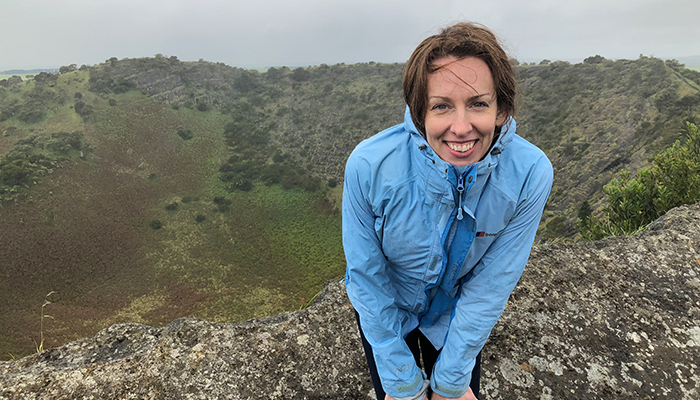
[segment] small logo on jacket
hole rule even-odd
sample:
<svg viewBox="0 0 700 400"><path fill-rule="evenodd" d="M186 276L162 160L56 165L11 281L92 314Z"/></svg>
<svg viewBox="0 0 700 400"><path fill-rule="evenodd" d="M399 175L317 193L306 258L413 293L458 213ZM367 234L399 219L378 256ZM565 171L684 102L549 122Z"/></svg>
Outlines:
<svg viewBox="0 0 700 400"><path fill-rule="evenodd" d="M477 232L475 236L478 237L493 237L497 236L500 232L493 233L489 233L481 231L482 232Z"/></svg>

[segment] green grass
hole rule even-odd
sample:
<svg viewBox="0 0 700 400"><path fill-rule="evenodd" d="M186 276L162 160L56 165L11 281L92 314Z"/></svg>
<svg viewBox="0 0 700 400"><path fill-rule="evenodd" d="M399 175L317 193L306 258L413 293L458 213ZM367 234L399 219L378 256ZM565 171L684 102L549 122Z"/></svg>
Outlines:
<svg viewBox="0 0 700 400"><path fill-rule="evenodd" d="M235 321L297 309L316 294L327 280L342 276L344 265L340 232L340 217L327 202L325 193L309 193L298 189L284 190L278 185L271 186L257 185L252 192L239 192L228 196L232 201L230 210L225 213L215 212L213 203L202 200L181 205L179 211L167 215L163 212L165 226L161 243L165 246L163 252L151 255L160 273L171 279L192 287L211 298L211 302L200 304L196 312L199 316L218 321ZM195 215L206 215L206 220L201 223L196 222Z"/></svg>

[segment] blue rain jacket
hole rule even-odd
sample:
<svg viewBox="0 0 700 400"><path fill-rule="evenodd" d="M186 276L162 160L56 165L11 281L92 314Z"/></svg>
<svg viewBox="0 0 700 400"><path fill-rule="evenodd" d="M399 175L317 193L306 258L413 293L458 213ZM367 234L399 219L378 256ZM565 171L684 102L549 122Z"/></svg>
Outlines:
<svg viewBox="0 0 700 400"><path fill-rule="evenodd" d="M432 373L430 385L435 392L446 397L459 397L467 391L476 357L504 309L510 295L524 270L553 180L553 170L550 162L541 150L515 134L515 121L509 119L487 157L475 164L476 178L466 190L462 209L474 238L451 294L454 298L439 318L425 318L444 273L450 237L448 223L456 208L454 181L450 181L450 165L437 156L416 129L407 108L404 123L383 131L359 144L351 154L346 165L343 198L343 242L347 264L346 282L348 296L359 315L364 335L372 347L383 388L391 397L409 397L415 395L423 384L424 374L417 366L403 338L417 326L441 353Z"/></svg>

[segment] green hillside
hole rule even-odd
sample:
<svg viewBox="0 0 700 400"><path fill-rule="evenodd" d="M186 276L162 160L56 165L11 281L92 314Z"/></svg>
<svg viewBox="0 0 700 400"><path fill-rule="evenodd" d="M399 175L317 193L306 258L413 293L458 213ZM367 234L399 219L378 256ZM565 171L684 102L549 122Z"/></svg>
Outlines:
<svg viewBox="0 0 700 400"><path fill-rule="evenodd" d="M518 68L525 90L525 97L519 120L519 133L543 149L552 160L555 170L554 187L547 208L543 230L545 238L570 237L575 235L575 219L579 208L585 200L596 209L601 208L604 195L601 188L623 169L636 170L648 164L653 155L665 149L677 140L686 138L686 121L696 122L700 111L700 74L684 68L676 62L644 57L637 60L624 60L612 61L596 56L574 65L564 62Z"/></svg>
<svg viewBox="0 0 700 400"><path fill-rule="evenodd" d="M339 211L344 161L359 141L402 120L401 64L323 65L307 69L271 68L264 73L205 62L187 63L159 56L145 59L111 59L96 67L62 67L60 74L40 73L31 81L0 80L0 305L0 359L29 354L39 339L39 313L46 294L55 291L46 310L55 320L45 320L46 347L91 334L114 322L140 322L157 326L183 316L195 316L217 321L235 321L304 307L329 278L341 276L344 270ZM555 165L555 186L541 229L540 239L574 238L577 209L586 199L595 209L603 205L602 187L622 169L644 167L652 155L684 137L685 121L696 121L700 103L698 72L653 58L613 61L592 57L581 64L556 63L517 67L526 92L518 120L518 132L544 149Z"/></svg>

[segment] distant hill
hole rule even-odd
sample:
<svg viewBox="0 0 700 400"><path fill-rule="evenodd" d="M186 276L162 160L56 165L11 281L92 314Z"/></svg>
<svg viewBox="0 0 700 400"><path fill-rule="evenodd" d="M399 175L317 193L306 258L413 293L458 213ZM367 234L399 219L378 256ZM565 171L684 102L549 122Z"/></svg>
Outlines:
<svg viewBox="0 0 700 400"><path fill-rule="evenodd" d="M691 69L700 70L700 55L694 55L696 56L681 57L677 59L680 63L685 64L685 67Z"/></svg>
<svg viewBox="0 0 700 400"><path fill-rule="evenodd" d="M58 71L58 69L32 69L28 70L22 69L14 69L10 70L0 71L0 75L18 75L37 74L41 72L53 73Z"/></svg>

